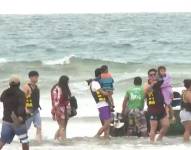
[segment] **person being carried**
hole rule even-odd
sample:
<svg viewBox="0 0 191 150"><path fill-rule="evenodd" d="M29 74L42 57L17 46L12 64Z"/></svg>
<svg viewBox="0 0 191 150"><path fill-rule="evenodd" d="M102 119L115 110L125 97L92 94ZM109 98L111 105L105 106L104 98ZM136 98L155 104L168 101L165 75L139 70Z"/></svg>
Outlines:
<svg viewBox="0 0 191 150"><path fill-rule="evenodd" d="M110 93L108 97L108 103L112 112L114 112L114 106L115 108L114 103L113 96L112 98L114 88L113 85L114 81L112 77L111 73L109 73L108 68L108 66L104 65L102 66L101 67L101 77L99 81L102 89L105 91Z"/></svg>
<svg viewBox="0 0 191 150"><path fill-rule="evenodd" d="M26 122L27 129L29 130L29 127L30 129L32 122L34 125L36 129L37 127L36 136L36 140L40 143L42 143L42 135L41 124L41 120L39 108L41 108L40 105L40 91L37 85L39 76L39 73L36 71L30 71L28 75L30 80L29 82L24 85L23 90L25 94L26 98L26 110L28 118Z"/></svg>
<svg viewBox="0 0 191 150"><path fill-rule="evenodd" d="M144 89L142 85L142 81L141 77L135 77L134 80L134 85L133 87L128 89L125 96L123 103L122 113L125 118L127 117L128 119L128 125L127 134L128 136L137 135L145 137L148 136L147 131L147 122L144 113L144 101L145 97L144 93Z"/></svg>
<svg viewBox="0 0 191 150"><path fill-rule="evenodd" d="M161 86L161 90L164 97L165 107L165 108L167 115L168 118L172 118L173 121L175 119L174 114L174 112L171 105L173 98L172 82L172 79L170 75L166 73L166 67L164 66L159 66L158 69L159 80L163 80L163 82Z"/></svg>
<svg viewBox="0 0 191 150"><path fill-rule="evenodd" d="M25 150L29 150L29 143L28 139L27 130L25 123L26 118L25 105L25 97L24 93L20 90L20 80L18 76L12 76L9 82L10 87L1 94L0 100L3 104L4 111L3 114L3 119L1 132L0 147L1 150L6 143L10 144L13 140L13 139L16 134L19 138L22 145L22 149Z"/></svg>

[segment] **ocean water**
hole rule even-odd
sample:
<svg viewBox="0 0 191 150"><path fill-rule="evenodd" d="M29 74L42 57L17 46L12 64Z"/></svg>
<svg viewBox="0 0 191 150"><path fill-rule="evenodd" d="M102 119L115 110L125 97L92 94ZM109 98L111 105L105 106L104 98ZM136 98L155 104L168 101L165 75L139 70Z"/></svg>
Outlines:
<svg viewBox="0 0 191 150"><path fill-rule="evenodd" d="M136 149L141 150L147 149L150 150L154 149L158 150L179 149L180 149L184 150L189 149L191 145L190 143L186 144L183 143L183 138L180 136L173 136L165 137L162 142L158 142L154 144L150 144L148 138L128 137L113 137L112 136L110 140L105 140L101 138L95 138L93 137L101 125L98 119L99 118L92 117L88 118L74 118L70 120L67 129L67 134L68 139L62 142L58 142L53 140L54 134L56 130L58 127L56 123L57 122L52 121L49 119L44 119L43 122L43 129L42 127L43 135L43 143L39 144L34 140L35 136L35 132L34 127L31 128L29 132L30 145L30 149L33 150L60 150L64 149L69 150L90 150L88 149L97 150L97 149L104 150L127 150L125 149L134 150ZM16 137L11 145L5 145L4 150L20 150L21 146L19 142L17 137Z"/></svg>
<svg viewBox="0 0 191 150"><path fill-rule="evenodd" d="M173 87L182 87L182 81L186 78L190 78L191 74L191 58L191 30L190 26L191 22L191 13L166 13L160 14L154 13L152 14L144 13L142 14L99 14L53 15L0 15L0 91L3 91L8 85L8 79L11 74L19 74L22 80L22 84L26 83L28 70L38 70L40 74L39 86L41 90L41 96L42 116L50 118L51 101L50 100L50 89L57 81L60 76L66 73L70 78L71 93L77 97L79 106L78 113L78 118L87 117L95 117L98 113L95 104L85 80L94 77L94 69L106 63L109 67L109 71L113 74L115 85L114 97L116 106L116 110L120 112L123 98L128 87L132 85L132 81L135 76L141 76L146 82L147 73L148 69L162 65L166 65L168 72L173 76ZM89 138L80 144L84 147L81 149L100 148L99 143L96 147L92 146L85 147L89 141ZM120 144L121 139L113 140L122 150L126 147L123 142L127 139L122 139L123 147ZM133 148L138 146L141 149L136 142L127 146ZM178 136L178 140L169 138L169 141L181 141ZM77 147L70 146L65 149L77 149ZM173 147L172 143L161 148ZM86 130L85 135L89 135L90 130ZM90 139L90 146L94 140ZM143 145L149 149L153 147ZM113 149L117 149L114 143ZM179 146L184 150L185 146ZM102 148L107 149L107 146ZM2 110L2 105L0 108Z"/></svg>

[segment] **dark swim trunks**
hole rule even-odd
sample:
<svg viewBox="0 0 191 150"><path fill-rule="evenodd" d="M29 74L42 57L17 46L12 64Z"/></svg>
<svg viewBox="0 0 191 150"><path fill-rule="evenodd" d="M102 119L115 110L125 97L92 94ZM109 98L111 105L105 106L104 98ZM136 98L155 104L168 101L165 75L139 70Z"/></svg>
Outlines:
<svg viewBox="0 0 191 150"><path fill-rule="evenodd" d="M162 119L166 116L166 112L162 112L157 114L148 113L149 119L150 120L160 121Z"/></svg>

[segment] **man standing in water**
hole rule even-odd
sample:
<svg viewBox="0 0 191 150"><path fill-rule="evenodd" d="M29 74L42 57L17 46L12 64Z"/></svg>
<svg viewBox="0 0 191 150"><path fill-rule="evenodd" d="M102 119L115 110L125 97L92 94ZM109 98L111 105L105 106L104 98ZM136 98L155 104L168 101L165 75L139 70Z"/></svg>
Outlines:
<svg viewBox="0 0 191 150"><path fill-rule="evenodd" d="M150 69L148 72L148 83L145 84L146 100L147 98L148 113L150 124L150 134L149 134L151 143L154 143L157 129L158 127L159 122L160 124L160 130L158 138L155 140L162 140L163 137L166 133L168 129L169 125L169 121L167 115L166 115L164 98L161 91L161 86L163 82L163 80L161 80L157 81L157 70L155 69Z"/></svg>
<svg viewBox="0 0 191 150"><path fill-rule="evenodd" d="M39 76L39 73L36 71L30 71L28 75L30 80L29 82L24 85L23 90L25 94L26 98L26 110L28 117L27 121L26 122L27 128L28 130L33 122L34 125L37 129L36 134L36 138L39 143L41 143L42 142L41 119L39 110L40 106L40 91L37 85Z"/></svg>
<svg viewBox="0 0 191 150"><path fill-rule="evenodd" d="M16 76L12 76L9 82L10 87L1 94L0 100L3 104L4 111L3 114L3 119L1 132L0 147L1 150L6 143L10 144L12 141L15 135L17 135L19 138L22 145L22 149L25 150L29 150L29 143L27 133L27 129L25 123L26 114L25 111L25 97L24 93L20 90L20 79Z"/></svg>
<svg viewBox="0 0 191 150"><path fill-rule="evenodd" d="M129 136L136 135L142 136L144 137L148 136L147 131L147 124L143 109L144 109L144 101L145 97L144 93L144 89L142 85L142 81L141 77L135 77L134 80L134 85L133 87L128 89L124 99L122 111L123 116L127 116L129 124L128 125L127 133Z"/></svg>
<svg viewBox="0 0 191 150"><path fill-rule="evenodd" d="M100 86L99 80L101 76L101 69L99 68L95 70L95 78L90 84L90 88L92 95L94 98L96 102L98 110L99 110L99 115L102 125L102 126L98 131L96 135L96 137L100 137L102 134L103 132L105 138L109 138L110 127L111 119L111 113L109 105L107 102L107 98L109 95L110 97L109 92L103 91L101 88L101 84Z"/></svg>

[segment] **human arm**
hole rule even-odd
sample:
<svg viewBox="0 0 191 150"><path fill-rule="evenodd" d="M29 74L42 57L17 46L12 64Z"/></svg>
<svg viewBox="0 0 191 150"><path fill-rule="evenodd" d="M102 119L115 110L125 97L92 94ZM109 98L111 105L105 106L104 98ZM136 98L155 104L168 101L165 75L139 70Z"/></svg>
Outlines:
<svg viewBox="0 0 191 150"><path fill-rule="evenodd" d="M165 75L167 76L163 79L164 81L161 86L161 88L170 87L172 86L172 79L170 75Z"/></svg>
<svg viewBox="0 0 191 150"><path fill-rule="evenodd" d="M153 81L151 84L145 83L144 88L143 86L144 90L144 94L146 95L154 86L157 82L158 81Z"/></svg>
<svg viewBox="0 0 191 150"><path fill-rule="evenodd" d="M23 91L26 97L29 95L30 89L28 85L29 84L25 84L23 87L22 91Z"/></svg>
<svg viewBox="0 0 191 150"><path fill-rule="evenodd" d="M187 101L187 102L191 104L191 92L189 92L191 91L187 92L186 97L185 97Z"/></svg>
<svg viewBox="0 0 191 150"><path fill-rule="evenodd" d="M108 96L112 95L108 92L103 90L101 87L100 83L96 81L92 81L91 86L90 86L92 91L94 92L99 91L102 95L107 96Z"/></svg>
<svg viewBox="0 0 191 150"><path fill-rule="evenodd" d="M128 99L129 99L126 95L123 101L122 108L122 114L125 115L125 112L127 107Z"/></svg>
<svg viewBox="0 0 191 150"><path fill-rule="evenodd" d="M24 92L21 91L21 93L19 93L18 98L18 107L16 111L14 111L16 112L12 111L11 116L12 119L14 124L16 125L20 125L24 120L26 116L25 105L25 97Z"/></svg>
<svg viewBox="0 0 191 150"><path fill-rule="evenodd" d="M3 102L4 102L5 98L5 91L1 94L0 101Z"/></svg>

